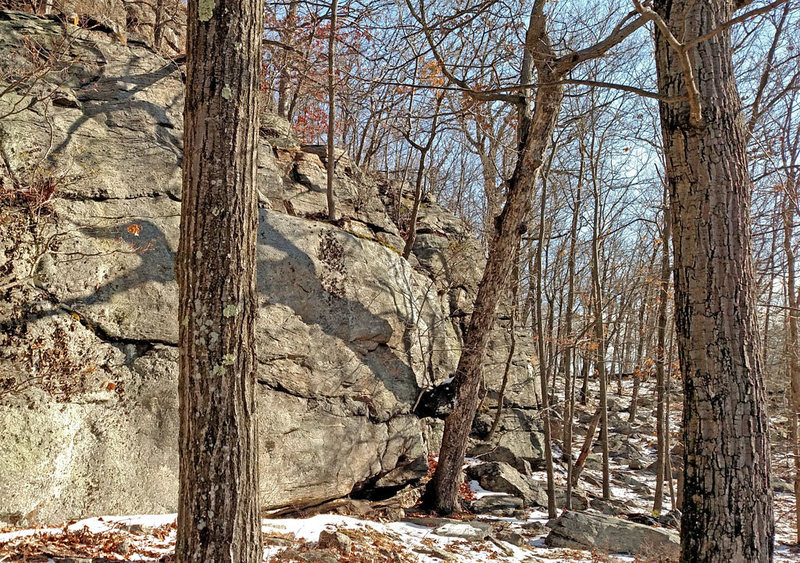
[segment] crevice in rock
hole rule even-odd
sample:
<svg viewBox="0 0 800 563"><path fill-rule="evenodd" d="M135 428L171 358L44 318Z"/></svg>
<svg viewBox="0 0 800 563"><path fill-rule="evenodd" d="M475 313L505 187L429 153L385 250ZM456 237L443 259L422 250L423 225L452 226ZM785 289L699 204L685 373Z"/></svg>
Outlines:
<svg viewBox="0 0 800 563"><path fill-rule="evenodd" d="M168 192L149 192L122 197L94 194L96 195L76 194L64 194L58 198L67 201L75 201L79 202L84 201L100 202L113 201L128 201L142 199L156 199L162 197L177 202L181 201L180 197Z"/></svg>
<svg viewBox="0 0 800 563"><path fill-rule="evenodd" d="M387 473L383 472L355 485L348 498L356 500L379 501L387 500L393 497L400 491L409 485L420 480L418 479L412 479L397 485L389 486L377 486L376 483Z"/></svg>

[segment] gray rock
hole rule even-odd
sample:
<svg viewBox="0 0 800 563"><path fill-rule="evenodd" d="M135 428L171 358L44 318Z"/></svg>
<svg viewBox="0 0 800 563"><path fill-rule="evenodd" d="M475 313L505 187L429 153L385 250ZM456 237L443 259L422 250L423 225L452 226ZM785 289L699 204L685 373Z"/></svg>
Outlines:
<svg viewBox="0 0 800 563"><path fill-rule="evenodd" d="M523 474L529 474L532 468L537 469L543 467L544 459L544 437L536 414L526 409L515 409L504 409L498 428L498 433L491 443L485 442L478 442L468 450L469 455L485 461L497 461L507 463Z"/></svg>
<svg viewBox="0 0 800 563"><path fill-rule="evenodd" d="M572 510L586 510L589 506L589 500L586 494L573 488L571 498ZM559 508L565 506L566 494L566 490L564 489L556 488L556 504Z"/></svg>
<svg viewBox="0 0 800 563"><path fill-rule="evenodd" d="M445 537L461 538L471 541L482 541L491 534L492 529L490 524L473 521L471 522L448 522L437 527L433 530L433 534Z"/></svg>
<svg viewBox="0 0 800 563"><path fill-rule="evenodd" d="M653 492L647 484L623 472L617 472L612 480L622 484L633 491L640 494L649 495Z"/></svg>
<svg viewBox="0 0 800 563"><path fill-rule="evenodd" d="M541 484L526 477L504 462L489 462L468 468L468 475L478 480L481 486L486 490L498 492L504 492L522 499L528 505L547 506L547 494Z"/></svg>
<svg viewBox="0 0 800 563"><path fill-rule="evenodd" d="M675 532L654 528L608 516L591 514L580 512L566 512L558 518L547 523L551 530L546 539L547 546L583 549L597 549L613 553L625 553L643 556L659 556L674 558L678 557L680 546L678 536Z"/></svg>
<svg viewBox="0 0 800 563"><path fill-rule="evenodd" d="M337 531L322 530L320 533L318 543L319 548L324 549L333 549L344 555L349 555L352 550L352 540L346 535Z"/></svg>
<svg viewBox="0 0 800 563"><path fill-rule="evenodd" d="M481 514L491 514L499 516L511 516L518 510L522 508L523 504L522 499L509 495L486 495L474 501L470 504L470 508L474 513Z"/></svg>
<svg viewBox="0 0 800 563"><path fill-rule="evenodd" d="M770 480L773 492L793 494L794 492L793 484L779 477L772 475Z"/></svg>
<svg viewBox="0 0 800 563"><path fill-rule="evenodd" d="M268 110L264 109L260 110L259 132L259 136L273 147L290 148L300 147L292 129L291 125L287 120ZM265 96L259 96L259 101L263 106Z"/></svg>
<svg viewBox="0 0 800 563"><path fill-rule="evenodd" d="M496 533L495 537L499 540L509 543L518 547L521 547L527 543L524 537L520 534L516 532L509 530L503 530Z"/></svg>
<svg viewBox="0 0 800 563"><path fill-rule="evenodd" d="M536 521L530 521L522 524L521 528L527 532L536 535L547 533L549 531L547 527L542 522Z"/></svg>
<svg viewBox="0 0 800 563"><path fill-rule="evenodd" d="M594 509L607 515L620 515L629 511L634 507L627 501L619 499L603 499L599 497L592 497L590 500L590 508Z"/></svg>
<svg viewBox="0 0 800 563"><path fill-rule="evenodd" d="M675 509L659 515L656 519L663 526L678 529L680 528L680 523L682 514L679 510Z"/></svg>
<svg viewBox="0 0 800 563"><path fill-rule="evenodd" d="M638 457L634 457L627 462L628 467L633 470L641 470L647 468L647 463L643 459Z"/></svg>
<svg viewBox="0 0 800 563"><path fill-rule="evenodd" d="M301 561L309 563L339 563L339 557L326 550L319 549L302 552L290 548L281 552L278 556L278 560L297 561Z"/></svg>
<svg viewBox="0 0 800 563"><path fill-rule="evenodd" d="M14 93L0 100L0 109L18 101L26 110L3 119L0 141L9 165L24 180L43 172L66 177L51 201L57 220L41 235L57 237L59 253L45 256L36 274L37 290L18 288L13 301L0 303L0 321L11 328L0 333L0 379L30 384L23 393L0 397L0 507L33 523L112 513L158 513L175 511L177 496L177 291L173 267L179 232L184 83L181 69L137 41L124 45L105 32L77 31L69 49L77 62L44 86L61 88L45 112ZM341 158L333 178L342 219L341 228L312 219L326 210L324 152L261 140L258 177L262 206L259 230L258 390L263 509L317 503L377 484L394 487L424 474L427 455L438 448L442 422L420 418L411 412L420 391L451 376L457 365L463 326L481 273L480 247L466 226L433 201L425 204L415 260L405 261L397 253L403 242L380 192L380 181ZM6 12L0 18L0 61L12 63L23 35L45 47L63 38L63 24L46 18ZM533 413L516 408L505 414L497 443L516 458L532 464L542 457ZM507 396L516 405L535 407L539 391L527 344L518 339ZM4 273L25 272L35 253L34 240L23 237L0 241L0 268ZM490 341L486 380L496 394L510 340L502 318ZM272 120L267 134L286 135L286 124ZM38 163L52 139L52 151Z"/></svg>

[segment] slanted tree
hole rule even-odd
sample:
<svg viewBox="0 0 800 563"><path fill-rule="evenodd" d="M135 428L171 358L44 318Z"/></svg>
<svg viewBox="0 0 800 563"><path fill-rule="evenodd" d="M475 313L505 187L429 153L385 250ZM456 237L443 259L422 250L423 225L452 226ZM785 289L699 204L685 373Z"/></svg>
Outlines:
<svg viewBox="0 0 800 563"><path fill-rule="evenodd" d="M495 228L490 241L485 269L477 291L473 312L466 332L462 352L454 379L455 397L454 409L446 420L437 468L427 487L424 502L427 507L443 514L452 513L457 507L457 497L468 437L479 400L480 377L490 332L494 324L497 307L511 269L532 205L532 199L551 140L564 96L563 80L578 65L586 60L602 56L645 23L645 19L629 15L623 18L607 37L592 46L559 57L554 50L548 31L544 0L536 0L532 6L526 38L523 70L535 68L540 85L532 95L493 95L497 100L512 101L522 105L517 163L507 185L505 203L495 222ZM420 3L418 12L408 0L407 4L422 27L432 52L448 80L477 99L491 99L451 72L437 50L437 43L426 17L424 1ZM521 83L525 92L529 83L523 71Z"/></svg>
<svg viewBox="0 0 800 563"><path fill-rule="evenodd" d="M749 210L751 189L746 150L747 133L734 76L730 30L735 11L742 3L731 0L656 0L653 10L636 1L636 9L656 23L656 62L659 91L666 96L685 96L685 102L660 105L673 241L676 331L680 365L684 383L684 426L685 466L680 560L687 562L771 561L774 535L767 417L757 321Z"/></svg>
<svg viewBox="0 0 800 563"><path fill-rule="evenodd" d="M181 234L178 256L180 376L179 383L180 419L179 507L176 558L178 562L255 563L262 561L257 469L257 431L255 407L256 363L254 327L257 303L255 286L257 215L256 171L258 122L257 99L260 83L263 0L189 0L188 11L186 87Z"/></svg>

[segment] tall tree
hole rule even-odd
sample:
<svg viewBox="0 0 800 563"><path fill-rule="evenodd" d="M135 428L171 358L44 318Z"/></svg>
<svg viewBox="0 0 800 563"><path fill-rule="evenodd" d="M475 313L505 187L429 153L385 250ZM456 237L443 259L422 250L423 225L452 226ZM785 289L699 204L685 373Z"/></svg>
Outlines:
<svg viewBox="0 0 800 563"><path fill-rule="evenodd" d="M336 44L338 0L332 0L330 7L330 26L328 46L328 82L327 86L328 102L328 120L326 162L327 176L326 195L328 210L328 218L331 222L337 220L334 192L334 178L336 159L334 141L336 118L335 60Z"/></svg>
<svg viewBox="0 0 800 563"><path fill-rule="evenodd" d="M257 99L260 83L263 0L188 0L187 58L181 235L177 261L177 278L179 286L180 398L180 422L179 507L176 557L178 562L256 563L262 560L258 494L257 431L255 408L256 363L254 326L257 306L255 281L257 216L256 170L258 122Z"/></svg>
<svg viewBox="0 0 800 563"><path fill-rule="evenodd" d="M667 418L669 414L665 412L666 396L665 365L667 361L666 350L667 318L667 303L671 270L669 255L669 239L671 231L666 189L665 185L663 228L661 234L662 243L661 272L658 299L656 346L655 357L657 404L656 424L657 430L657 443L656 482L653 512L657 514L662 510L664 477L666 465L670 463L667 442Z"/></svg>
<svg viewBox="0 0 800 563"><path fill-rule="evenodd" d="M507 185L505 203L495 222L495 229L489 244L486 266L478 288L473 311L466 333L462 352L453 382L455 393L454 409L446 420L437 468L426 490L425 505L443 515L456 510L458 490L468 438L479 399L480 376L490 332L494 324L497 307L532 206L531 202L564 98L563 79L580 63L603 55L644 24L644 19L629 15L623 18L607 37L593 45L559 57L554 50L547 28L547 18L544 11L546 0L535 0L531 10L525 45L521 89L527 92L526 67L535 68L540 84L533 95L498 97L494 99L521 103L520 140L516 165ZM474 97L486 99L484 94L474 89L450 71L437 50L437 44L426 18L424 3L420 3L420 10L413 15L421 25L432 52L448 80ZM408 0L409 9L415 10Z"/></svg>
<svg viewBox="0 0 800 563"><path fill-rule="evenodd" d="M684 422L685 466L680 558L686 562L771 561L774 535L770 474L768 428L756 309L749 211L751 186L747 165L746 143L747 135L733 71L730 25L739 3L733 0L657 0L652 10L636 1L636 9L656 23L656 62L659 91L664 95L685 96L685 102L660 105L673 238L676 330L680 364L684 382Z"/></svg>

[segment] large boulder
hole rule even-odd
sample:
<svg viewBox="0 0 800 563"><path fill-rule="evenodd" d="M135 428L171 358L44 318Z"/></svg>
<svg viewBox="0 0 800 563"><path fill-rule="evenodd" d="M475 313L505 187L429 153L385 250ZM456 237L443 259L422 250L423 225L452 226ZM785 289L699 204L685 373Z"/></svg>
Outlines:
<svg viewBox="0 0 800 563"><path fill-rule="evenodd" d="M547 523L551 530L546 539L546 544L552 547L561 547L579 549L601 550L612 553L623 553L670 560L677 559L680 547L678 535L673 531L655 528L609 516L579 512L566 511L558 518Z"/></svg>
<svg viewBox="0 0 800 563"><path fill-rule="evenodd" d="M177 499L177 291L173 266L179 238L183 95L182 69L139 42L122 43L112 32L69 28L74 36L66 48L64 65L40 83L43 99L35 104L14 91L0 98L0 113L18 108L0 122L0 140L5 163L0 175L3 186L22 184L40 189L45 202L35 222L25 218L25 206L10 210L4 221L17 216L21 225L0 242L0 420L0 508L33 523L100 514L174 511ZM343 221L334 225L316 220L326 211L324 150L274 141L284 124L275 122L262 138L258 174L260 199L257 343L262 501L263 508L317 503L371 487L394 487L425 474L427 456L438 449L442 423L412 413L421 392L453 376L460 350L461 317L453 318L453 299L440 286L474 288L479 270L434 273L421 264L430 253L423 240L416 249L422 259L404 260L396 250L403 245L399 230L379 193L379 182L342 157L336 164L335 186ZM65 28L62 21L0 11L0 71L27 65L18 46L23 39L55 47ZM535 405L535 385L529 385L530 365L524 356L515 357L512 374L513 404ZM436 238L451 236L470 244L467 230L455 235L458 220L437 209ZM489 344L501 354L508 341L501 328ZM488 365L486 379L496 391L500 375Z"/></svg>
<svg viewBox="0 0 800 563"><path fill-rule="evenodd" d="M485 461L495 461L507 463L523 474L529 474L532 469L541 469L544 465L544 438L537 412L516 408L503 410L498 423L498 429L490 442L481 440L487 437L494 418L494 412L490 416L483 413L476 418L474 435L477 439L468 450L469 455Z"/></svg>
<svg viewBox="0 0 800 563"><path fill-rule="evenodd" d="M508 464L501 462L487 462L468 468L467 472L469 477L477 480L481 487L489 491L506 493L522 499L528 505L547 506L547 493L542 484L520 473Z"/></svg>

